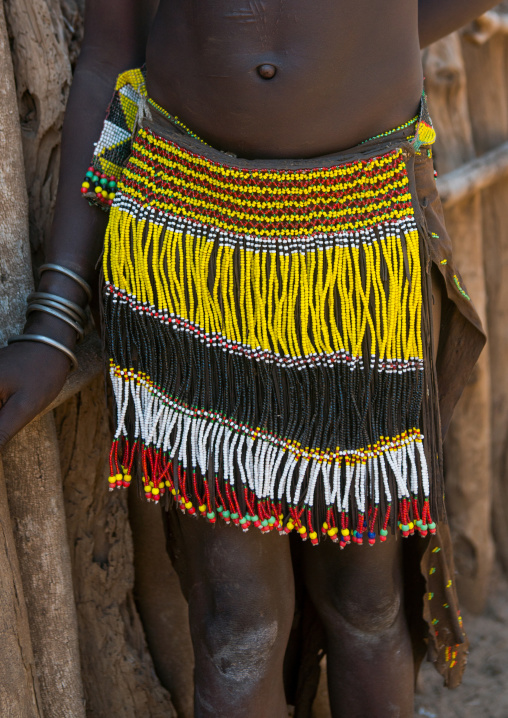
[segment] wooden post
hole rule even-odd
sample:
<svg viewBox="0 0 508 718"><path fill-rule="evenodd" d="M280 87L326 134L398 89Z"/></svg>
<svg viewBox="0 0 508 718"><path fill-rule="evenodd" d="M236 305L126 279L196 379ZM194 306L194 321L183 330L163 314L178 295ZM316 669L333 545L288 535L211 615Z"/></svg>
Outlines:
<svg viewBox="0 0 508 718"><path fill-rule="evenodd" d="M28 618L15 544L13 536L2 467L0 462L0 634L2 638L2 646L0 660L0 714L5 718L43 718L38 682L33 654Z"/></svg>
<svg viewBox="0 0 508 718"><path fill-rule="evenodd" d="M127 511L127 494L126 490L108 491L110 433L109 420L102 377L98 377L86 388L63 404L55 411L60 447L69 540L72 554L73 576L80 634L82 673L88 710L92 716L122 718L171 718L176 715L169 694L160 684L155 673L133 597L134 570L132 540ZM171 595L164 595L164 602L171 602ZM164 618L161 614L161 631L164 627Z"/></svg>
<svg viewBox="0 0 508 718"><path fill-rule="evenodd" d="M40 689L40 705L44 714L56 718L85 716L80 673L76 615L72 587L67 537L58 463L58 451L52 416L48 414L17 435L3 451L3 463L9 506L25 599L29 614L32 643ZM2 277L7 277L0 322L4 342L7 334L19 332L23 325L26 296L33 286L28 233L28 208L21 138L9 46L2 4L1 27L2 66L9 76L3 83L9 93L2 106L8 130L2 154L5 170L2 191L10 194L2 200L2 220L5 225L0 233L0 252L2 264ZM28 29L34 31L34 17L29 17Z"/></svg>
<svg viewBox="0 0 508 718"><path fill-rule="evenodd" d="M26 279L30 266L30 258L26 239L28 235L27 195L23 179L21 141L16 102L14 78L3 7L0 3L0 65L3 71L0 86L0 150L4 171L4 180L0 185L0 314L2 318L11 317L11 326L0 321L0 344L4 344L10 330L19 328L23 321L24 298L31 285ZM0 656L0 714L9 718L42 718L43 716L28 621L28 617L12 528L2 467L0 460L0 634L2 638L2 648ZM10 273L11 267L20 267L22 280L18 287L18 272Z"/></svg>

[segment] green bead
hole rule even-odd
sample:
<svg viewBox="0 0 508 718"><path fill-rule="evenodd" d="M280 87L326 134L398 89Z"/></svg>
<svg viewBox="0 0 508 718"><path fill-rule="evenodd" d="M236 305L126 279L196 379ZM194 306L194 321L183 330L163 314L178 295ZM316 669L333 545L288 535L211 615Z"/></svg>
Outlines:
<svg viewBox="0 0 508 718"><path fill-rule="evenodd" d="M422 520L420 519L419 518L416 522L416 526L419 528L423 527L422 526Z"/></svg>
<svg viewBox="0 0 508 718"><path fill-rule="evenodd" d="M387 530L383 528L381 529L380 530L380 535L385 536L389 535L388 534L388 530Z"/></svg>
<svg viewBox="0 0 508 718"><path fill-rule="evenodd" d="M435 522L431 522L428 526L429 529L432 530L436 528L436 526Z"/></svg>
<svg viewBox="0 0 508 718"><path fill-rule="evenodd" d="M105 186L107 185L107 179L105 178L101 178L100 181L100 185L104 187Z"/></svg>
<svg viewBox="0 0 508 718"><path fill-rule="evenodd" d="M222 513L223 511L223 507L219 506L218 508L217 506L217 511L218 513Z"/></svg>
<svg viewBox="0 0 508 718"><path fill-rule="evenodd" d="M215 517L215 513L213 512L208 512L207 514L207 518L210 519L214 518Z"/></svg>
<svg viewBox="0 0 508 718"><path fill-rule="evenodd" d="M255 522L259 520L257 515L253 515L251 518L252 522Z"/></svg>
<svg viewBox="0 0 508 718"><path fill-rule="evenodd" d="M226 518L230 517L230 512L228 510L224 510L222 513L223 518Z"/></svg>
<svg viewBox="0 0 508 718"><path fill-rule="evenodd" d="M268 524L268 520L264 519L261 523L262 526L267 526Z"/></svg>
<svg viewBox="0 0 508 718"><path fill-rule="evenodd" d="M271 525L275 524L276 520L275 517L272 516L269 520L268 523Z"/></svg>
<svg viewBox="0 0 508 718"><path fill-rule="evenodd" d="M403 531L409 531L409 526L408 524L405 524L401 525L402 532Z"/></svg>
<svg viewBox="0 0 508 718"><path fill-rule="evenodd" d="M99 180L99 177L97 175L93 175L92 180L94 184L97 184Z"/></svg>
<svg viewBox="0 0 508 718"><path fill-rule="evenodd" d="M244 517L240 519L239 524L242 525L246 523L248 518Z"/></svg>
<svg viewBox="0 0 508 718"><path fill-rule="evenodd" d="M114 181L109 181L108 186L109 188L114 189L116 188L116 182Z"/></svg>
<svg viewBox="0 0 508 718"><path fill-rule="evenodd" d="M94 173L93 172L89 170L90 171L87 171L85 176L88 178L92 178L94 177Z"/></svg>
<svg viewBox="0 0 508 718"><path fill-rule="evenodd" d="M237 513L231 513L231 517L234 521L235 520L239 517L239 514Z"/></svg>
<svg viewBox="0 0 508 718"><path fill-rule="evenodd" d="M423 531L427 531L428 527L428 525L426 524L422 524L421 529Z"/></svg>

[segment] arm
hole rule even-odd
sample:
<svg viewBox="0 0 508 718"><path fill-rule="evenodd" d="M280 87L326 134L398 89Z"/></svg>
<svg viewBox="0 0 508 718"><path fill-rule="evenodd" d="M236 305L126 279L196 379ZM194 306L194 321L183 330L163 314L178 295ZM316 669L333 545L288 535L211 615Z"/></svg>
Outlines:
<svg viewBox="0 0 508 718"><path fill-rule="evenodd" d="M123 70L141 65L144 61L147 36L159 0L87 0L85 12L85 30L83 46L76 69L63 127L60 173L54 220L50 238L45 248L46 262L62 265L72 270L93 285L96 265L101 251L107 215L97 208L89 206L80 193L81 182L92 155L94 143L99 137L107 107L111 99L117 75ZM62 386L69 370L69 360L59 350L41 343L23 342L10 345L0 351L0 447L55 398ZM76 340L76 331L59 319L40 312L32 312L27 322L25 333L43 335L57 341L72 350ZM76 282L59 273L48 271L42 275L38 290L55 294L85 307L87 299L85 292Z"/></svg>
<svg viewBox="0 0 508 718"><path fill-rule="evenodd" d="M491 0L418 0L420 45L422 48L469 23L499 3Z"/></svg>

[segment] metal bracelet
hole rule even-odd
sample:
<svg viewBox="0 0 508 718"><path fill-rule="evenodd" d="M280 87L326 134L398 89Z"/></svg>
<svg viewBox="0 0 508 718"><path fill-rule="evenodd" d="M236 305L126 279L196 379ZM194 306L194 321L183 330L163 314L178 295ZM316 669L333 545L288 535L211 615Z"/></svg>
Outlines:
<svg viewBox="0 0 508 718"><path fill-rule="evenodd" d="M60 273L67 276L75 281L85 292L90 303L92 299L92 291L90 286L81 276L69 269L61 265L50 263L46 263L39 267L39 275L47 271L52 271Z"/></svg>
<svg viewBox="0 0 508 718"><path fill-rule="evenodd" d="M83 327L82 318L76 314L73 310L68 308L64 305L52 300L44 299L39 299L37 300L31 300L28 305L27 314L28 316L28 309L34 304L46 306L54 309L66 315L73 321Z"/></svg>
<svg viewBox="0 0 508 718"><path fill-rule="evenodd" d="M78 367L78 362L76 357L72 351L57 341L43 335L31 334L22 334L24 335L19 335L9 338L7 343L10 344L18 342L27 341L38 342L46 344L55 348L61 351L68 357L72 364L72 370L76 370Z"/></svg>
<svg viewBox="0 0 508 718"><path fill-rule="evenodd" d="M85 325L87 320L85 311L77 304L61 296L49 293L41 292L33 292L28 296L27 300L29 304L43 300L51 301L73 311L76 316L80 319L82 324Z"/></svg>
<svg viewBox="0 0 508 718"><path fill-rule="evenodd" d="M78 341L84 337L84 329L78 322L66 315L61 311L48 305L40 303L33 303L28 308L26 313L27 317L31 313L35 311L43 312L51 315L61 320L73 328L78 333Z"/></svg>

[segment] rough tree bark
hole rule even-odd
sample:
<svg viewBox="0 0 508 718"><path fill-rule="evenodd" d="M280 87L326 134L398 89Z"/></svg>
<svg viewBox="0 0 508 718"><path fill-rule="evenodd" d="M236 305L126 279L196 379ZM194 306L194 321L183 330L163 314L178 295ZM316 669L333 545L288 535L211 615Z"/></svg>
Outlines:
<svg viewBox="0 0 508 718"><path fill-rule="evenodd" d="M9 332L19 330L23 322L24 298L32 286L29 279L30 261L28 238L27 192L21 171L23 160L12 64L3 9L0 4L0 65L3 69L3 80L0 86L0 153L3 163L5 181L0 184L0 343L4 344ZM2 637L2 656L0 662L0 713L10 718L42 718L42 709L22 582L12 529L3 473L0 462L0 633Z"/></svg>
<svg viewBox="0 0 508 718"><path fill-rule="evenodd" d="M108 716L119 718L171 718L176 715L167 692L159 683L145 641L142 626L135 607L132 592L134 577L132 539L128 520L126 491L109 492L107 479L109 474L108 458L111 435L102 376L97 378L85 389L59 407L55 413L60 444L66 513L73 568L74 589L78 616L83 680L87 699L87 715L102 718Z"/></svg>

